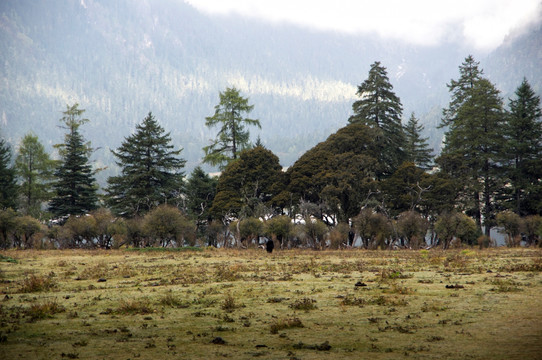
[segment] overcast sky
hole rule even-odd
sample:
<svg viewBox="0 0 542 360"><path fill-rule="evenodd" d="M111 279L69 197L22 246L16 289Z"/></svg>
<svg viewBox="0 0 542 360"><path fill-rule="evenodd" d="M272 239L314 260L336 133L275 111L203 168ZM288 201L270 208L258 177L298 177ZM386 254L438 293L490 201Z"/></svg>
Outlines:
<svg viewBox="0 0 542 360"><path fill-rule="evenodd" d="M482 51L491 50L500 45L510 30L525 25L536 18L541 0L185 0L206 13L221 14L235 13L241 15L274 22L286 22L321 30L330 30L349 33L368 33L375 32L386 38L402 39L416 44L433 45L443 41L459 41Z"/></svg>

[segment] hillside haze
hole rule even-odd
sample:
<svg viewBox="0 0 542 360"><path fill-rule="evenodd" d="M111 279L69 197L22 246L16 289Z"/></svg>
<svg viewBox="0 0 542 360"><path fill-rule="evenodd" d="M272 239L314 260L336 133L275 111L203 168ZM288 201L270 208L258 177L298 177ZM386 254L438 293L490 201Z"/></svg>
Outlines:
<svg viewBox="0 0 542 360"><path fill-rule="evenodd" d="M190 172L201 160L204 146L216 135L216 129L205 128L205 117L213 115L219 92L230 86L236 86L255 108L250 117L260 119L262 129L250 129L253 140L259 135L262 142L279 157L283 166L289 166L307 150L347 123L357 87L366 77L371 63L379 60L387 69L390 80L404 107L404 119L413 111L425 126L431 145L437 149L441 141L443 131L436 129L441 113L448 100L447 83L458 76L458 66L472 50L454 42L431 47L417 46L368 35L349 35L305 29L291 25L262 23L237 16L213 16L201 13L186 3L171 0L141 1L53 0L49 1L7 0L0 3L0 96L1 134L15 147L26 133L33 131L48 148L64 139L59 119L67 104L79 103L91 121L82 127L83 134L97 150L93 156L97 167L109 166L101 175L101 181L117 171L110 149L116 149L150 110L171 135L175 145L184 148L182 155L187 161L186 171ZM490 55L473 53L481 67L508 99L525 75L539 95L541 90L542 36L539 22L510 39Z"/></svg>

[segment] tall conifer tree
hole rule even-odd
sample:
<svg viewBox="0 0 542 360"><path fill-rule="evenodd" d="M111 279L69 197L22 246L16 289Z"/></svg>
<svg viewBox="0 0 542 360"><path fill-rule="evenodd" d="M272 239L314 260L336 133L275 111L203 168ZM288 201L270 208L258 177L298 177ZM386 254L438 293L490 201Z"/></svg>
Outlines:
<svg viewBox="0 0 542 360"><path fill-rule="evenodd" d="M404 146L405 136L403 127L401 123L402 111L402 105L399 98L394 94L392 86L387 75L386 67L381 66L381 62L375 62L371 66L368 77L358 88L357 95L361 98L354 102L352 106L354 114L349 119L349 123L360 123L381 129L383 135L380 139L382 151L380 161L387 165L382 176L388 176L396 170L405 159Z"/></svg>
<svg viewBox="0 0 542 360"><path fill-rule="evenodd" d="M26 215L30 215L36 218L42 218L41 205L52 197L52 182L55 163L45 151L44 147L39 141L37 136L29 133L22 140L15 162L15 168L21 183L19 188L19 192L21 199L20 208Z"/></svg>
<svg viewBox="0 0 542 360"><path fill-rule="evenodd" d="M0 210L11 208L16 209L17 190L15 174L15 171L11 163L12 154L10 146L4 139L0 139Z"/></svg>
<svg viewBox="0 0 542 360"><path fill-rule="evenodd" d="M86 110L78 108L77 103L70 107L69 104L63 116L60 120L68 131L65 137L65 142L56 146L59 150L61 161L54 174L56 181L53 186L55 194L49 205L49 210L57 217L63 217L71 215L78 215L85 214L97 208L97 185L94 177L95 173L89 161L89 157L92 151L89 143L84 141L83 135L79 132L79 127L89 121L80 117Z"/></svg>
<svg viewBox="0 0 542 360"><path fill-rule="evenodd" d="M453 175L464 185L465 196L462 204L469 215L473 216L479 228L485 225L485 235L490 236L490 229L493 224L496 209L494 197L502 186L502 175L501 162L504 144L503 128L505 116L502 101L499 92L491 82L482 77L482 71L478 69L478 64L470 55L460 67L460 77L458 81L452 80L448 86L452 96L448 108L444 109L441 126L448 126L445 136L445 145L439 161L443 168L450 168L444 163L452 161L456 162L456 169L462 169Z"/></svg>
<svg viewBox="0 0 542 360"><path fill-rule="evenodd" d="M424 129L423 125L419 124L417 119L414 113L412 113L405 127L405 138L406 136L405 146L406 160L414 163L414 164L422 169L426 170L430 169L432 160L431 151L427 142L428 138L422 138L421 134Z"/></svg>
<svg viewBox="0 0 542 360"><path fill-rule="evenodd" d="M248 125L253 125L261 128L259 120L247 118L243 117L243 113L249 114L253 109L254 105L248 105L248 98L244 98L240 95L239 90L235 88L228 88L219 94L220 99L220 103L215 106L215 114L210 117L206 117L206 127L221 126L216 138L210 145L203 148L205 155L203 162L208 163L214 166L219 166L222 170L232 160L236 159L241 151L249 147L249 132L245 127Z"/></svg>
<svg viewBox="0 0 542 360"><path fill-rule="evenodd" d="M117 159L116 163L120 168L121 174L108 178L108 186L106 190L107 202L111 207L114 213L127 217L141 216L162 203L170 203L179 199L182 190L183 168L186 161L178 157L183 149L173 150L170 133L165 133L164 129L155 119L151 112L141 123L136 126L136 133L126 138L119 148L112 152Z"/></svg>
<svg viewBox="0 0 542 360"><path fill-rule="evenodd" d="M510 112L506 128L506 134L507 140L506 147L508 175L511 183L512 195L510 200L512 209L520 216L534 214L542 211L542 185L540 181L542 177L542 111L540 105L540 97L536 95L525 78L515 92L515 98L510 99Z"/></svg>

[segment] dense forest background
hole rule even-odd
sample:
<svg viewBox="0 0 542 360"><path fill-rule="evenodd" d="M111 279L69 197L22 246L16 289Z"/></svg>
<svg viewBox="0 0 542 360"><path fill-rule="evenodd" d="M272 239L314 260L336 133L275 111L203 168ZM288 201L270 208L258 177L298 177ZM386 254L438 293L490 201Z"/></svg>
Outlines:
<svg viewBox="0 0 542 360"><path fill-rule="evenodd" d="M52 153L52 145L62 141L63 131L58 125L67 104L78 102L90 121L81 131L97 150L91 155L96 167L109 167L97 176L100 183L118 172L110 149L116 149L150 110L171 136L174 144L184 148L182 157L187 160L185 169L187 174L201 162L203 149L216 134L205 126L205 117L211 115L218 100L218 93L228 86L236 86L255 106L251 116L260 120L263 128L251 131L252 138L260 137L262 143L279 157L282 166L290 166L306 151L347 123L357 87L365 78L371 63L378 60L386 67L392 84L403 105L404 123L413 111L424 126L431 147L439 151L444 130L437 128L449 98L447 83L457 76L457 69L467 54L473 53L488 78L499 88L504 99L509 98L525 76L538 94L542 88L542 26L540 21L517 30L496 50L488 54L451 42L432 47L418 46L366 35L348 35L307 30L290 25L261 23L234 16L212 16L200 13L188 4L174 0L146 1L55 0L44 2L10 0L0 3L0 133L15 149L26 132L33 131Z"/></svg>

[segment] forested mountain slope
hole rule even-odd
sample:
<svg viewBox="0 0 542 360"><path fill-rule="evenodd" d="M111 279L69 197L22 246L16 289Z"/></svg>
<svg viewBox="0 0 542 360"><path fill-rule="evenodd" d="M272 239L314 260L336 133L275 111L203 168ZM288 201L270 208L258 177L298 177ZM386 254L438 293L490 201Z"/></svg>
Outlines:
<svg viewBox="0 0 542 360"><path fill-rule="evenodd" d="M371 63L378 60L387 68L395 92L402 100L405 119L414 111L424 124L432 145L438 147L443 131L435 129L448 98L446 83L457 75L457 68L471 50L454 43L444 43L437 47L414 46L371 36L356 36L306 30L291 25L260 23L234 16L220 17L203 14L183 2L171 0L113 1L101 0L7 0L0 2L0 133L14 145L31 129L47 147L62 141L63 133L58 120L68 104L79 103L89 121L81 130L97 149L93 157L97 166L110 166L104 176L115 172L111 153L150 111L171 135L176 145L185 149L181 155L187 160L187 172L199 163L203 154L201 149L216 132L205 127L205 117L213 114L219 93L227 86L235 86L256 106L250 116L261 120L262 130L252 129L253 138L260 136L263 143L279 157L283 166L291 165L301 154L347 123L357 86L364 80ZM481 67L488 65L486 72L509 97L525 75L537 91L541 89L540 64L540 24L522 35L514 38L490 55L480 54Z"/></svg>

